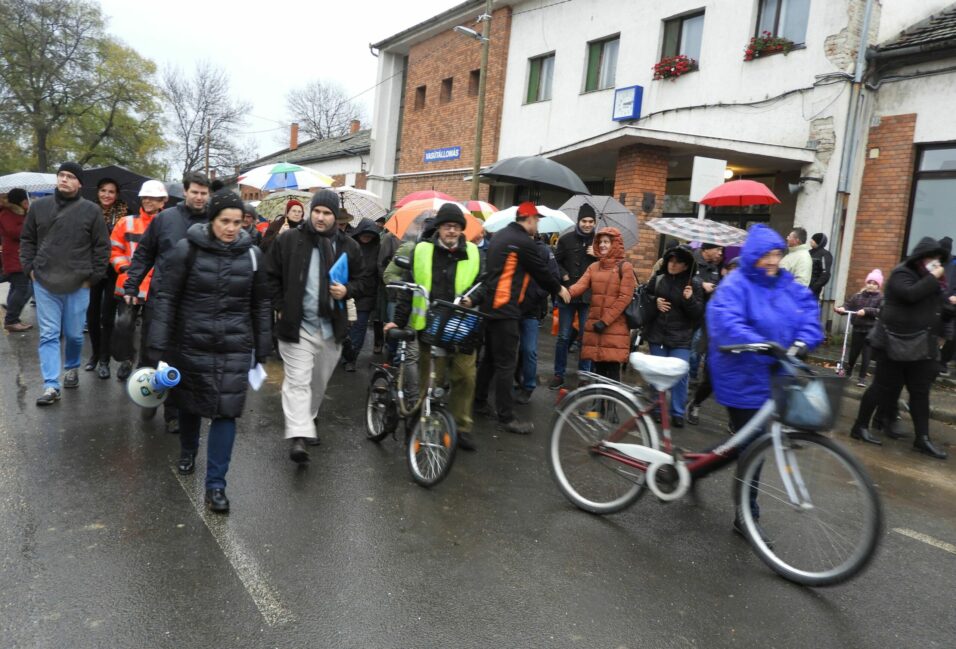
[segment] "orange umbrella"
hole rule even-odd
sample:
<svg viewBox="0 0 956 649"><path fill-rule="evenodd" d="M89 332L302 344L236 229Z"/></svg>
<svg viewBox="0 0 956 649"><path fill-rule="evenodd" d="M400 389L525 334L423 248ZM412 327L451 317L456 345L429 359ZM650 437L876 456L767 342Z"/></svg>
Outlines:
<svg viewBox="0 0 956 649"><path fill-rule="evenodd" d="M498 208L488 202L477 200L470 200L465 203L465 208L481 221L484 221L494 213L498 212Z"/></svg>
<svg viewBox="0 0 956 649"><path fill-rule="evenodd" d="M480 234L483 224L469 212L460 203L434 198L409 202L394 212L385 224L385 229L391 232L400 238L407 240L415 239L421 231L426 218L434 217L442 205L450 203L460 209L466 221L465 236L469 241Z"/></svg>

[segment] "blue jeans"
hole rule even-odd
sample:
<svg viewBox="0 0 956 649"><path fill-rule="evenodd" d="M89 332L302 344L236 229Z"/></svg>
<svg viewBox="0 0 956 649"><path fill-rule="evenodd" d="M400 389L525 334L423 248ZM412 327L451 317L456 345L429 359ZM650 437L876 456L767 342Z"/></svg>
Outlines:
<svg viewBox="0 0 956 649"><path fill-rule="evenodd" d="M583 329L586 322L589 310L589 303L576 303L564 304L563 301L558 301L559 329L555 350L554 371L555 376L564 377L566 371L569 342L575 313L578 313L579 325L579 338L583 339ZM591 361L579 358L578 370L591 371Z"/></svg>
<svg viewBox="0 0 956 649"><path fill-rule="evenodd" d="M47 291L40 282L34 282L37 318L40 332L39 341L39 360L45 387L61 388L59 377L61 369L74 369L80 366L82 350L84 340L83 331L90 295L90 288L81 288L69 294L58 294ZM60 342L61 334L65 341L65 362L61 362L61 351Z"/></svg>
<svg viewBox="0 0 956 649"><path fill-rule="evenodd" d="M535 389L537 382L537 346L540 321L536 318L524 318L519 323L519 333L520 337L519 352L519 383L521 388L530 393Z"/></svg>
<svg viewBox="0 0 956 649"><path fill-rule="evenodd" d="M670 399L670 408L672 416L684 417L686 408L688 388L688 377L686 374L682 379L671 388ZM657 356L678 358L688 361L690 357L691 350L688 348L674 348L656 344L649 344L651 355Z"/></svg>
<svg viewBox="0 0 956 649"><path fill-rule="evenodd" d="M348 343L344 346L343 353L343 362L355 362L363 347L368 327L371 311L360 311L357 311L357 320L351 324L348 334Z"/></svg>
<svg viewBox="0 0 956 649"><path fill-rule="evenodd" d="M236 420L232 418L218 418L212 420L209 430L207 445L207 465L205 483L205 489L226 488L226 483L225 477L229 467L236 434ZM200 429L202 418L196 414L179 411L181 449L195 454L199 447Z"/></svg>

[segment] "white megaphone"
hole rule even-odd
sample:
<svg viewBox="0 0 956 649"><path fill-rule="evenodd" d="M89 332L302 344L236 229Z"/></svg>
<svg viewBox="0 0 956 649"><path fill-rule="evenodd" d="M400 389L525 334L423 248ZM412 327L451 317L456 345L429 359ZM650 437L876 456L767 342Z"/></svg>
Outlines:
<svg viewBox="0 0 956 649"><path fill-rule="evenodd" d="M146 408L156 408L165 400L169 393L169 389L176 386L180 381L181 375L178 370L169 366L161 361L156 368L148 367L140 368L129 377L127 384L127 391L134 404Z"/></svg>

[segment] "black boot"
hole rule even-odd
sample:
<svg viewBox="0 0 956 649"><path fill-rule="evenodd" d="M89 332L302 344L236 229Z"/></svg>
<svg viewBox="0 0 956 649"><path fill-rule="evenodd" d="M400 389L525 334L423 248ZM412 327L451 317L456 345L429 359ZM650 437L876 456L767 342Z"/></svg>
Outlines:
<svg viewBox="0 0 956 649"><path fill-rule="evenodd" d="M872 435L866 427L854 423L850 433L851 438L857 439L869 444L882 445L882 441L878 438Z"/></svg>
<svg viewBox="0 0 956 649"><path fill-rule="evenodd" d="M945 460L948 456L948 454L937 447L929 440L928 436L917 436L914 442L913 447L915 451L928 455L937 459Z"/></svg>
<svg viewBox="0 0 956 649"><path fill-rule="evenodd" d="M903 426L901 419L897 417L890 420L888 424L884 428L884 434L892 439L900 439L905 438L908 436Z"/></svg>

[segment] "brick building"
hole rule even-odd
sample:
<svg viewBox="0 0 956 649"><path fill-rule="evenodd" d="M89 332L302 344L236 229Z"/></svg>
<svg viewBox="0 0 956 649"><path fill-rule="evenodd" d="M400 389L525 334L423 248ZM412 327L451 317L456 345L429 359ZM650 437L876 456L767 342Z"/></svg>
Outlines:
<svg viewBox="0 0 956 649"><path fill-rule="evenodd" d="M373 132L373 167L369 188L391 204L412 191L434 189L466 201L470 197L471 185L465 179L471 172L474 159L474 142L477 117L481 42L451 30L458 25L481 30L474 20L484 9L484 1L464 2L442 14L373 45L380 60L380 88L376 98ZM490 43L480 164L487 166L498 159L501 107L510 37L511 9L506 6L494 9L490 25ZM489 187L482 184L480 198L489 200Z"/></svg>

